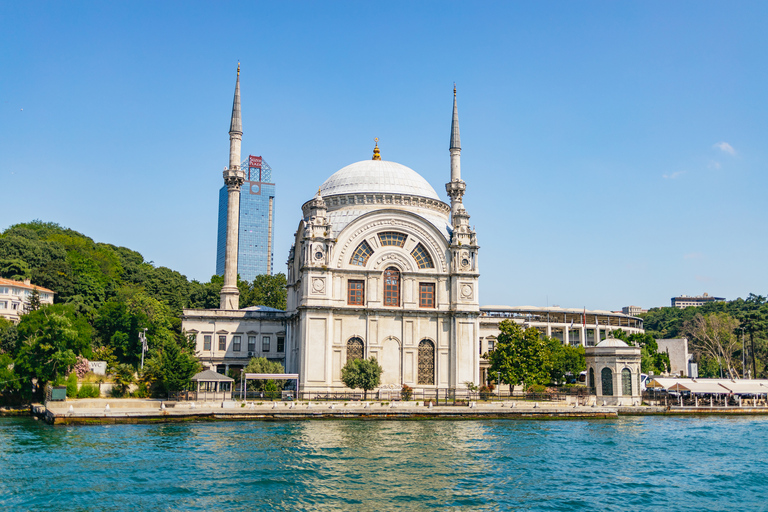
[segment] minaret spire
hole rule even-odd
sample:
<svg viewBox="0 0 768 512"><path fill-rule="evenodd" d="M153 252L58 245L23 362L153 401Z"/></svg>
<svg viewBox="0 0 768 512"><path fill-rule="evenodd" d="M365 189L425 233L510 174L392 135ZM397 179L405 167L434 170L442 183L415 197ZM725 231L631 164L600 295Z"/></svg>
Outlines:
<svg viewBox="0 0 768 512"><path fill-rule="evenodd" d="M461 151L458 112L456 90L456 85L454 84L453 112L451 126L451 132L449 152L450 152L450 182L446 184L446 190L451 200L451 205L452 219L459 209L463 209L462 200L466 185L461 179L460 155Z"/></svg>
<svg viewBox="0 0 768 512"><path fill-rule="evenodd" d="M230 310L239 309L239 290L237 286L237 278L239 235L239 222L240 188L245 178L244 172L240 168L240 159L242 132L240 102L240 89L239 85L240 65L238 62L236 87L234 97L229 135L230 141L229 167L223 171L223 178L228 191L227 226L225 257L224 283L220 295L220 308Z"/></svg>

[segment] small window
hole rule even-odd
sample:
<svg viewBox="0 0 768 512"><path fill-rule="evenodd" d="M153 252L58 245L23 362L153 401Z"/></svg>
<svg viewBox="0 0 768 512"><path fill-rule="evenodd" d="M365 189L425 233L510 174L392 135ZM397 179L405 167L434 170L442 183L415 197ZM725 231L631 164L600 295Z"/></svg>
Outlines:
<svg viewBox="0 0 768 512"><path fill-rule="evenodd" d="M419 306L422 308L435 308L435 283L420 283L419 288L420 288L419 297Z"/></svg>
<svg viewBox="0 0 768 512"><path fill-rule="evenodd" d="M280 335L277 339L277 352L285 352L285 338L281 336Z"/></svg>
<svg viewBox="0 0 768 512"><path fill-rule="evenodd" d="M270 337L265 335L262 339L262 352L269 352L270 350Z"/></svg>
<svg viewBox="0 0 768 512"><path fill-rule="evenodd" d="M382 246L393 246L402 247L405 245L406 235L402 233L389 231L387 232L382 232L378 234L379 239Z"/></svg>
<svg viewBox="0 0 768 512"><path fill-rule="evenodd" d="M256 350L256 336L248 336L248 352L255 352Z"/></svg>
<svg viewBox="0 0 768 512"><path fill-rule="evenodd" d="M400 278L400 274L399 270L393 267L388 267L384 273L384 306L396 307L399 306Z"/></svg>
<svg viewBox="0 0 768 512"><path fill-rule="evenodd" d="M361 266L365 266L369 258L373 252L369 244L365 240L358 245L358 246L352 255L350 262L353 265Z"/></svg>
<svg viewBox="0 0 768 512"><path fill-rule="evenodd" d="M18 308L18 303L12 303L12 310L17 310Z"/></svg>
<svg viewBox="0 0 768 512"><path fill-rule="evenodd" d="M210 352L211 348L212 340L212 336L210 335L204 335L204 345L203 349Z"/></svg>
<svg viewBox="0 0 768 512"><path fill-rule="evenodd" d="M625 396L632 396L632 382L631 371L627 368L622 369L622 394Z"/></svg>
<svg viewBox="0 0 768 512"><path fill-rule="evenodd" d="M218 350L219 349L221 351L226 351L226 336L222 335L223 336L219 336Z"/></svg>
<svg viewBox="0 0 768 512"><path fill-rule="evenodd" d="M364 280L348 280L348 305L364 305Z"/></svg>
<svg viewBox="0 0 768 512"><path fill-rule="evenodd" d="M414 249L411 254L416 261L418 265L418 267L423 269L428 268L433 268L434 266L431 258L429 254L422 244L420 242Z"/></svg>
<svg viewBox="0 0 768 512"><path fill-rule="evenodd" d="M613 396L613 377L612 372L610 368L604 367L601 372L602 388L602 396Z"/></svg>
<svg viewBox="0 0 768 512"><path fill-rule="evenodd" d="M234 352L240 352L241 350L241 336L237 335L238 336L233 336L233 344L232 342Z"/></svg>

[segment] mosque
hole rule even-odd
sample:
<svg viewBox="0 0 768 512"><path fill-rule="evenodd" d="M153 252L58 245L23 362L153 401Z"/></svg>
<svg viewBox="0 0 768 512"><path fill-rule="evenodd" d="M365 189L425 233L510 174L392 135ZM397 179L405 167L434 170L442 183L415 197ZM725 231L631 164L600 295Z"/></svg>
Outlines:
<svg viewBox="0 0 768 512"><path fill-rule="evenodd" d="M333 173L304 205L287 264L287 311L257 306L238 310L237 267L239 189L245 178L239 166L242 133L238 71L230 128L230 164L222 174L229 193L225 273L219 310L184 310L182 328L197 339L197 351L204 365L222 373L243 367L251 357L261 356L283 363L287 373L298 373L301 391L329 391L343 388L341 369L350 359L376 357L383 368L382 388L399 389L403 384L420 389L455 387L484 380L487 364L481 356L498 333L498 322L482 320L490 313L481 310L479 299L479 247L476 232L469 226L470 217L462 202L467 187L461 176L459 119L455 86L449 144L450 170L445 189L450 203L444 202L423 176L403 165L382 159L377 142L371 159L353 163ZM627 316L625 331L642 330L642 320ZM518 308L510 319L522 322L532 317ZM568 337L568 315L563 315L558 328ZM600 339L598 312L589 312L599 327L592 335ZM550 335L553 326L539 322L537 326ZM582 328L581 344L589 338Z"/></svg>

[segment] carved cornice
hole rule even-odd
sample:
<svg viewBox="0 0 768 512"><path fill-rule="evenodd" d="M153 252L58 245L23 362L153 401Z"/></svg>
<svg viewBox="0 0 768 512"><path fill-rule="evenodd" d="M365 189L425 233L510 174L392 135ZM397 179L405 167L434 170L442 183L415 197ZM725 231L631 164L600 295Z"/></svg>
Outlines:
<svg viewBox="0 0 768 512"><path fill-rule="evenodd" d="M347 206L364 205L392 205L411 206L433 210L445 214L450 213L450 205L438 200L415 195L384 193L360 193L358 194L352 194L334 195L323 198L329 211L333 211Z"/></svg>

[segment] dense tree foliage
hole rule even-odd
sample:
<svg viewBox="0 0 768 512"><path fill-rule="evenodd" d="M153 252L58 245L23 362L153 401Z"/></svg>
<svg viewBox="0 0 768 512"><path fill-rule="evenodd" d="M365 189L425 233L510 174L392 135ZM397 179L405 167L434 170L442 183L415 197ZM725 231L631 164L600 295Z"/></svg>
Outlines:
<svg viewBox="0 0 768 512"><path fill-rule="evenodd" d="M687 337L690 343L689 347L699 367L699 375L703 377L714 377L722 375L750 375L756 378L768 378L768 299L761 295L750 294L746 299L739 298L733 301L713 302L700 307L690 307L683 309L669 307L652 309L643 316L646 333L657 339Z"/></svg>
<svg viewBox="0 0 768 512"><path fill-rule="evenodd" d="M349 389L364 389L364 399L367 399L367 392L379 386L381 376L383 369L379 364L374 356L367 359L356 359L348 361L342 369L342 381Z"/></svg>
<svg viewBox="0 0 768 512"><path fill-rule="evenodd" d="M521 384L527 386L546 383L550 377L549 370L551 365L548 341L542 338L539 330L533 327L525 329L516 323L504 319L499 325L499 333L494 350L489 352L486 356L490 363L489 373L494 376L499 374L502 381L510 384L510 392L514 391L514 386Z"/></svg>
<svg viewBox="0 0 768 512"><path fill-rule="evenodd" d="M671 366L668 352L658 352L658 344L655 338L649 334L634 333L630 334L620 329L612 332L612 334L615 338L620 339L631 345L641 347L641 372L648 374L653 372L656 376L669 371Z"/></svg>
<svg viewBox="0 0 768 512"><path fill-rule="evenodd" d="M0 391L4 396L15 391L29 392L28 381L36 377L40 383L52 382L66 375L73 363L71 358L83 355L92 360L106 360L110 372L127 378L129 367L139 371L141 356L139 333L146 329L149 349L144 358L151 361L142 383L163 392L180 389L199 368L194 351L181 331L181 314L183 308L218 308L223 279L214 275L208 283L190 281L179 272L145 261L141 254L127 248L96 242L82 234L54 223L34 221L12 226L0 234L0 276L16 280L31 279L33 284L56 291L53 306L40 305L36 298L31 305L35 310L23 316L18 327L0 318L0 364L8 358L13 362L0 369L21 385L17 388L5 386ZM260 304L284 310L286 303L285 274L259 276L251 283L240 281L242 307Z"/></svg>

